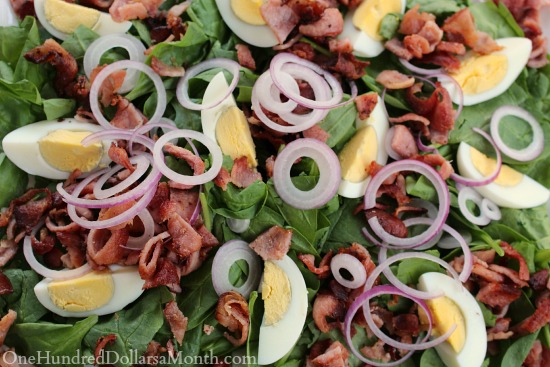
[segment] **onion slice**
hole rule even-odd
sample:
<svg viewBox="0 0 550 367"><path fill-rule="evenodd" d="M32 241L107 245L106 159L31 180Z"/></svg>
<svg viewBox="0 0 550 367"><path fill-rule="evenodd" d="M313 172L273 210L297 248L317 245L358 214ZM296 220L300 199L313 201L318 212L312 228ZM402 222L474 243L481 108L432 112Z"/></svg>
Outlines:
<svg viewBox="0 0 550 367"><path fill-rule="evenodd" d="M420 75L431 76L442 73L443 69L442 68L432 69L428 69L419 67L414 65L408 61L402 58L399 58L400 63L407 69L412 72Z"/></svg>
<svg viewBox="0 0 550 367"><path fill-rule="evenodd" d="M355 257L349 254L342 253L334 256L331 260L330 267L335 280L343 286L352 289L358 288L364 285L367 275L365 268L361 262ZM352 276L353 280L348 280L343 277L340 272L343 269L347 270Z"/></svg>
<svg viewBox="0 0 550 367"><path fill-rule="evenodd" d="M289 143L278 155L275 161L273 179L275 189L277 193L285 203L295 208L304 210L318 208L326 204L337 192L341 178L341 172L338 158L332 149L319 140L307 138L302 138ZM308 157L314 160L317 164L320 174L319 180L316 186L312 189L308 191L303 191L297 188L291 180L290 173L292 166L297 159L303 157Z"/></svg>
<svg viewBox="0 0 550 367"><path fill-rule="evenodd" d="M251 220L249 219L228 218L227 217L226 222L230 230L236 233L242 233L244 232L249 228Z"/></svg>
<svg viewBox="0 0 550 367"><path fill-rule="evenodd" d="M155 224L151 214L148 209L143 209L138 215L138 216L142 223L144 228L144 231L141 236L137 237L130 236L125 247L132 250L139 250L143 249L144 245L154 236L155 232Z"/></svg>
<svg viewBox="0 0 550 367"><path fill-rule="evenodd" d="M459 190L458 197L458 202L459 208L463 216L470 222L479 226L484 226L490 223L492 219L490 219L482 208L482 203L483 197L476 191L470 187L465 187ZM476 216L469 209L467 205L467 201L471 201L479 208L480 214Z"/></svg>
<svg viewBox="0 0 550 367"><path fill-rule="evenodd" d="M499 221L502 217L502 214L499 206L492 201L486 198L483 198L481 202L481 209L484 214L491 220Z"/></svg>

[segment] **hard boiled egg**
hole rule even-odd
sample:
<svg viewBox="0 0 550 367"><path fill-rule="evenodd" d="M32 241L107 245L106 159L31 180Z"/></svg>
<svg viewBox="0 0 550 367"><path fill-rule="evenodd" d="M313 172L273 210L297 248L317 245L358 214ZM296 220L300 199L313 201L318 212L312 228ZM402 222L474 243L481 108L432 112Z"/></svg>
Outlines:
<svg viewBox="0 0 550 367"><path fill-rule="evenodd" d="M484 319L480 308L473 295L456 280L442 273L430 272L419 276L418 290L443 293L445 296L426 301L434 319L435 329L433 333L437 336L442 335L456 324L456 329L446 341L436 346L436 350L446 366L451 367L480 367L485 359L487 344L487 338Z"/></svg>
<svg viewBox="0 0 550 367"><path fill-rule="evenodd" d="M503 164L500 173L495 181L485 186L473 187L476 191L499 206L518 209L535 207L546 203L550 197L550 191L546 188L528 176L519 172L504 164ZM482 179L493 172L496 165L496 161L490 158L464 142L461 142L457 154L457 161L459 173L465 177L472 179Z"/></svg>
<svg viewBox="0 0 550 367"><path fill-rule="evenodd" d="M107 152L110 142L97 143L84 147L81 142L86 136L103 129L98 125L80 122L70 118L60 121L43 121L27 125L13 131L3 138L2 147L8 158L21 169L30 174L52 179L66 179L74 169L79 169L83 172L88 172L98 167L107 166L110 162Z"/></svg>
<svg viewBox="0 0 550 367"><path fill-rule="evenodd" d="M263 0L215 0L219 11L224 21L234 34L247 43L259 47L272 47L279 43L274 33L266 23L260 13L260 8L263 3Z"/></svg>
<svg viewBox="0 0 550 367"><path fill-rule="evenodd" d="M344 28L339 37L341 39L349 39L354 49L354 54L364 57L376 57L384 51L384 38L378 34L383 18L388 14L393 13L398 13L403 14L406 7L406 0L364 0L357 9L347 13L344 22Z"/></svg>
<svg viewBox="0 0 550 367"><path fill-rule="evenodd" d="M218 143L224 155L230 156L233 160L245 156L250 167L256 167L257 165L255 146L251 134L247 119L244 114L237 106L231 93L220 104L212 108L201 111L201 118L203 133L210 138ZM229 87L223 72L219 72L210 82L204 94L203 99L203 104L210 104L220 100L223 96L227 94Z"/></svg>
<svg viewBox="0 0 550 367"><path fill-rule="evenodd" d="M289 256L285 255L282 260L266 261L261 289L265 309L259 335L258 364L263 365L272 364L286 355L293 347L300 337L306 320L308 305L308 293L304 279L298 267Z"/></svg>
<svg viewBox="0 0 550 367"><path fill-rule="evenodd" d="M18 23L18 18L15 13L10 2L10 0L0 0L0 27L15 26L17 26L19 22Z"/></svg>
<svg viewBox="0 0 550 367"><path fill-rule="evenodd" d="M481 55L471 51L460 58L461 64L460 69L456 72L447 74L451 77L459 84L462 90L464 98L463 104L466 106L474 105L489 100L498 96L503 93L512 85L528 62L532 48L532 44L530 40L526 38L517 37L509 38L495 39L496 43L502 47L502 49L487 55ZM454 103L460 104L460 94L453 82L444 77L438 79L441 83L448 91Z"/></svg>
<svg viewBox="0 0 550 367"><path fill-rule="evenodd" d="M132 25L130 21L118 22L114 21L109 13L101 12L97 10L61 0L35 0L34 3L35 12L43 27L52 35L62 40L66 39L82 24L102 36L110 34L123 33L129 30Z"/></svg>
<svg viewBox="0 0 550 367"><path fill-rule="evenodd" d="M376 161L379 165L385 165L387 161L388 157L387 153L384 147L384 143L389 126L388 119L382 106L383 101L378 96L378 102L368 119L362 120L357 116L356 123L357 132L347 143L339 154L342 178L338 193L342 196L349 198L356 198L364 196L367 187L370 180L366 170L370 165L372 161Z"/></svg>
<svg viewBox="0 0 550 367"><path fill-rule="evenodd" d="M91 272L81 277L62 281L45 278L34 287L34 291L40 303L49 310L62 317L86 317L92 315L105 315L119 311L139 297L143 292L144 281L140 277L137 267L112 265L107 270Z"/></svg>

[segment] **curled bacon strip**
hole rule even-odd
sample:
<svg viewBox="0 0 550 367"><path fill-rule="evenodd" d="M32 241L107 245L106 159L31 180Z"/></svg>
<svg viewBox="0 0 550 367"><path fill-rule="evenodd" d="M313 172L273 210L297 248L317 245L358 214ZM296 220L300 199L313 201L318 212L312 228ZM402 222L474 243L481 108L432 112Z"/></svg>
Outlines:
<svg viewBox="0 0 550 367"><path fill-rule="evenodd" d="M261 174L254 169L249 167L247 158L244 156L238 158L234 160L234 164L231 170L231 182L235 185L240 188L244 188L249 186L255 182L255 181L262 180Z"/></svg>
<svg viewBox="0 0 550 367"><path fill-rule="evenodd" d="M339 328L340 324L344 320L345 312L345 304L333 294L328 293L326 294L318 294L314 300L312 315L316 326L321 332L326 333L335 328ZM330 323L327 319L335 320Z"/></svg>
<svg viewBox="0 0 550 367"><path fill-rule="evenodd" d="M329 251L321 260L318 267L315 266L315 256L310 254L299 254L298 257L306 266L308 270L315 274L321 279L327 278L331 274L330 263L333 256L333 252Z"/></svg>
<svg viewBox="0 0 550 367"><path fill-rule="evenodd" d="M183 258L184 258L201 249L202 243L202 238L191 225L177 214L173 214L168 220L168 230L173 240L168 244L169 248Z"/></svg>
<svg viewBox="0 0 550 367"><path fill-rule="evenodd" d="M9 279L5 274L0 271L0 295L4 295L9 294L13 292L13 288L11 283Z"/></svg>
<svg viewBox="0 0 550 367"><path fill-rule="evenodd" d="M187 327L188 322L188 318L184 316L180 309L175 301L171 301L165 305L163 313L177 342L181 347Z"/></svg>
<svg viewBox="0 0 550 367"><path fill-rule="evenodd" d="M15 321L17 316L16 312L10 309L7 314L3 316L0 320L0 346L2 346L9 330L11 326Z"/></svg>
<svg viewBox="0 0 550 367"><path fill-rule="evenodd" d="M248 335L250 323L249 314L250 316L248 305L245 299L239 293L232 291L221 294L216 307L215 317L218 322L235 335L231 335L226 331L224 335L234 346L238 346L242 345L246 342Z"/></svg>
<svg viewBox="0 0 550 367"><path fill-rule="evenodd" d="M345 367L349 366L348 357L349 359L349 351L343 344L338 341L333 342L326 348L326 344L330 343L330 340L318 342L312 347L307 360L307 366L318 367Z"/></svg>
<svg viewBox="0 0 550 367"><path fill-rule="evenodd" d="M139 259L139 264L138 268L140 275L143 279L148 279L152 277L155 273L157 269L157 266L160 255L163 248L163 240L169 236L168 232L163 232L156 236L155 236L148 240L144 247L141 251Z"/></svg>
<svg viewBox="0 0 550 367"><path fill-rule="evenodd" d="M117 263L123 258L125 250L122 246L125 246L129 237L129 233L127 229L124 228L112 231L105 229L94 229L90 231L87 241L87 253L92 262L98 265L109 265Z"/></svg>
<svg viewBox="0 0 550 367"><path fill-rule="evenodd" d="M116 334L107 334L109 335L102 336L97 340L95 350L94 349L95 364L97 365L99 361L102 354L103 349L108 345L113 344L117 338Z"/></svg>

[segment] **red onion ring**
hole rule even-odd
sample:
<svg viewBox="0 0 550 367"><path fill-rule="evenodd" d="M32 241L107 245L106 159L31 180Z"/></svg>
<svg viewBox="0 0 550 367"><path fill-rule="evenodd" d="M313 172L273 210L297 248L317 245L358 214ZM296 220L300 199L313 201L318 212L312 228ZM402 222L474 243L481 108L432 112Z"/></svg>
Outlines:
<svg viewBox="0 0 550 367"><path fill-rule="evenodd" d="M464 187L459 191L458 196L458 202L459 208L463 216L470 222L479 226L484 226L490 223L491 220L482 209L482 203L483 197L476 191L470 187ZM477 216L472 213L467 206L467 201L471 201L479 208L480 214Z"/></svg>
<svg viewBox="0 0 550 367"><path fill-rule="evenodd" d="M318 140L309 138L302 138L289 143L278 155L275 161L273 179L275 189L277 193L285 203L295 208L304 210L318 208L326 204L337 192L341 178L340 164L338 158L332 149L322 142ZM290 175L291 168L295 161L302 157L308 157L314 160L317 164L320 174L319 180L316 186L311 190L307 191L303 191L297 188L292 182Z"/></svg>
<svg viewBox="0 0 550 367"><path fill-rule="evenodd" d="M99 72L91 86L89 99L91 110L95 118L100 125L107 129L125 130L111 125L103 115L98 102L99 90L106 79L114 72L123 69L132 69L140 71L144 73L150 78L154 85L157 93L157 99L155 112L149 120L150 123L154 123L160 120L164 113L165 112L167 100L166 91L159 75L154 72L150 67L140 62L128 60L121 60L108 65Z"/></svg>
<svg viewBox="0 0 550 367"><path fill-rule="evenodd" d="M155 141L145 136L137 134L134 134L134 131L128 131L120 129L117 130L113 129L106 129L89 135L82 140L81 143L83 146L87 146L95 142L103 140L126 140L138 143L144 146L148 149L152 151ZM152 123L153 127L156 123Z"/></svg>
<svg viewBox="0 0 550 367"><path fill-rule="evenodd" d="M361 262L355 257L349 254L341 253L336 255L331 259L330 268L335 279L338 283L347 288L354 289L358 288L364 285L367 275L365 268ZM341 269L347 270L352 276L353 280L347 280L340 273Z"/></svg>
<svg viewBox="0 0 550 367"><path fill-rule="evenodd" d="M298 33L298 34L290 39L290 40L283 44L273 46L272 49L276 51L282 51L287 49L291 47L300 40L303 36L301 33Z"/></svg>
<svg viewBox="0 0 550 367"><path fill-rule="evenodd" d="M384 141L384 147L388 155L388 156L397 161L402 159L401 155L400 155L392 148L391 143L395 133L395 127L391 127L386 134Z"/></svg>
<svg viewBox="0 0 550 367"><path fill-rule="evenodd" d="M535 117L523 108L515 106L501 106L493 113L490 125L491 135L500 151L509 157L518 161L525 162L533 160L539 156L544 149L544 132L540 124L535 118ZM505 144L500 134L499 127L502 120L506 116L515 116L527 122L530 126L532 130L533 139L529 145L522 149L514 149Z"/></svg>
<svg viewBox="0 0 550 367"><path fill-rule="evenodd" d="M119 171L126 168L118 164L101 176L94 186L93 190L94 196L98 199L103 199L111 197L123 191L135 183L149 168L152 162L152 157L147 153L147 157L146 154L135 156L129 158L130 163L136 165L135 170L125 179L119 183L107 189L103 189L103 185Z"/></svg>
<svg viewBox="0 0 550 367"><path fill-rule="evenodd" d="M478 180L466 178L457 174L453 172L450 177L456 182L461 184L467 186L473 187L484 186L492 182L497 178L500 173L502 165L502 159L500 151L496 145L492 137L484 131L478 128L471 129L476 132L486 139L493 147L495 151L496 155L496 169L491 175L487 176L483 179Z"/></svg>
<svg viewBox="0 0 550 367"><path fill-rule="evenodd" d="M280 96L280 92L274 84L270 74L267 70L258 78L254 84L252 93L257 95L258 102L266 109L277 114L287 112L291 112L299 105L290 99L285 102L282 102ZM283 79L288 88L291 88L295 93L299 93L299 89L298 85L292 77L285 73Z"/></svg>
<svg viewBox="0 0 550 367"><path fill-rule="evenodd" d="M226 218L226 222L230 230L235 233L242 233L246 231L249 227L251 222L250 219L242 219L230 218Z"/></svg>
<svg viewBox="0 0 550 367"><path fill-rule="evenodd" d="M448 235L444 235L440 240L437 245L439 248L446 249L454 249L462 246L461 245L460 242L455 239L455 237ZM466 243L470 243L472 240L472 236L470 232L464 231L459 232L459 233Z"/></svg>
<svg viewBox="0 0 550 367"><path fill-rule="evenodd" d="M434 153L438 153L438 151L436 148L429 146L425 145L422 141L422 138L421 133L418 133L417 136L417 146L420 151L425 152Z"/></svg>
<svg viewBox="0 0 550 367"><path fill-rule="evenodd" d="M259 257L248 245L245 241L239 240L231 240L222 245L217 252L213 260L212 267L212 283L217 294L220 295L229 291L235 291L248 298L253 290L257 289L262 274L261 261ZM239 287L234 286L229 280L229 272L232 265L239 260L246 260L249 269L247 280Z"/></svg>
<svg viewBox="0 0 550 367"><path fill-rule="evenodd" d="M137 237L130 236L125 247L131 250L141 250L150 239L154 236L155 232L155 224L153 219L148 209L144 209L137 215L143 224L144 230L143 234L141 236Z"/></svg>
<svg viewBox="0 0 550 367"><path fill-rule="evenodd" d="M156 166L166 177L175 182L187 185L200 185L213 180L217 175L222 167L223 157L221 150L217 143L202 133L190 130L174 130L165 134L156 141L153 150L153 158ZM199 141L208 149L212 157L211 166L206 173L198 175L190 176L180 174L170 169L166 164L164 160L163 147L171 140L178 138L187 138Z"/></svg>
<svg viewBox="0 0 550 367"><path fill-rule="evenodd" d="M45 221L40 221L32 230L30 235L24 238L23 250L24 256L28 264L35 272L47 278L58 280L65 280L77 278L85 275L93 270L89 263L87 263L76 269L58 271L50 269L39 263L34 254L31 238L35 237L37 232L43 225Z"/></svg>
<svg viewBox="0 0 550 367"><path fill-rule="evenodd" d="M481 202L481 211L491 220L499 221L502 217L502 214L499 206L497 205L492 201L486 198L483 198Z"/></svg>
<svg viewBox="0 0 550 367"><path fill-rule="evenodd" d="M403 239L392 235L384 230L376 216L368 220L369 225L375 234L383 241L389 244L399 246L422 245L426 243L436 236L441 230L449 214L450 202L448 187L439 174L430 166L424 163L413 160L407 159L390 163L381 169L371 180L366 190L364 202L364 209L370 209L376 206L377 190L389 176L402 171L409 171L416 172L425 176L432 184L437 191L439 204L438 211L438 216L434 220L433 224L425 231L419 235Z"/></svg>
<svg viewBox="0 0 550 367"><path fill-rule="evenodd" d="M187 109L200 111L212 108L217 106L231 94L236 87L240 77L240 65L233 60L220 58L215 58L200 63L186 70L185 74L179 81L176 88L176 95L180 104ZM226 94L218 101L207 105L203 104L199 104L192 102L189 96L189 80L203 72L215 68L222 68L230 72L233 76L232 82L230 84Z"/></svg>
<svg viewBox="0 0 550 367"><path fill-rule="evenodd" d="M400 63L407 69L412 72L421 75L432 76L436 74L439 74L443 72L443 68L431 69L427 69L419 67L414 65L408 61L402 58L399 58Z"/></svg>

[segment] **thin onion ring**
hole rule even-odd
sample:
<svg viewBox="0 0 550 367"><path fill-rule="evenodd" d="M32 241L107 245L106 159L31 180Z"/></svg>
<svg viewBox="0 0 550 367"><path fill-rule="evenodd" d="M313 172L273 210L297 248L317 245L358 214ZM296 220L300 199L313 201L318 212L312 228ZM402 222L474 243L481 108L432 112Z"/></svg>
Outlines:
<svg viewBox="0 0 550 367"><path fill-rule="evenodd" d="M367 278L367 274L364 266L356 257L345 253L341 253L336 255L331 259L330 268L333 275L336 281L343 286L350 289L356 289L364 285ZM343 277L340 272L341 268L346 270L353 276L353 280L348 280Z"/></svg>
<svg viewBox="0 0 550 367"><path fill-rule="evenodd" d="M476 225L480 226L484 226L490 223L491 220L482 209L482 203L483 197L476 191L470 187L465 187L459 190L458 197L458 202L459 208L463 216L470 222ZM477 216L472 213L467 206L467 201L472 201L478 208L481 213Z"/></svg>

